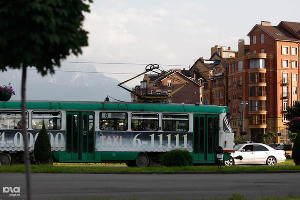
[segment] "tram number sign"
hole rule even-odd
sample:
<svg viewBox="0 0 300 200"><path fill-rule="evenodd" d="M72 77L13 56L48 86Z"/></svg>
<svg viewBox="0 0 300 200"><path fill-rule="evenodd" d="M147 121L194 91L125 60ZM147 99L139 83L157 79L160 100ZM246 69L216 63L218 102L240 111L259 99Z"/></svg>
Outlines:
<svg viewBox="0 0 300 200"><path fill-rule="evenodd" d="M1 131L0 134L0 148L22 148L24 147L23 140L23 134L20 132L13 131L15 132L9 131ZM63 133L59 132L49 132L48 134L50 138L51 147L54 148L64 148L65 146L65 137ZM37 131L35 132L27 132L28 136L28 146L30 147L34 147L34 144L37 139L39 133Z"/></svg>
<svg viewBox="0 0 300 200"><path fill-rule="evenodd" d="M130 133L122 134L115 132L98 132L96 139L96 150L103 151L116 151L114 150L125 151L167 151L173 149L185 149L192 152L192 133L185 132L175 133L170 133L172 132L167 133L151 132L142 132L134 134Z"/></svg>

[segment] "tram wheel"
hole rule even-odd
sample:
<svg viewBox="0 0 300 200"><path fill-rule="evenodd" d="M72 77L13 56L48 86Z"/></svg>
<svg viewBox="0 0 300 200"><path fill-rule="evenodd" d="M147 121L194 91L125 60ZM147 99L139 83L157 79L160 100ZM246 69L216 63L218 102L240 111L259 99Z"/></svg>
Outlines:
<svg viewBox="0 0 300 200"><path fill-rule="evenodd" d="M149 166L150 160L148 156L146 155L148 154L142 153L141 154L140 153L136 159L136 163L137 167L145 167Z"/></svg>
<svg viewBox="0 0 300 200"><path fill-rule="evenodd" d="M0 166L3 165L10 165L11 161L11 159L10 155L4 153L0 153Z"/></svg>

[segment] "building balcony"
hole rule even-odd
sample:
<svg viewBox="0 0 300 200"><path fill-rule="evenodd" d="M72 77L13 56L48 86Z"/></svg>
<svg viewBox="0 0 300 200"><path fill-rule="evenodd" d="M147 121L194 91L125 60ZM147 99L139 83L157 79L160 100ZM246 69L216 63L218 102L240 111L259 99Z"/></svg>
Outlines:
<svg viewBox="0 0 300 200"><path fill-rule="evenodd" d="M248 114L251 115L263 114L266 115L267 113L267 111L265 110L257 110L255 111L248 111Z"/></svg>
<svg viewBox="0 0 300 200"><path fill-rule="evenodd" d="M255 54L251 54L247 55L247 59L266 59L267 58L267 54L265 53L253 53Z"/></svg>
<svg viewBox="0 0 300 200"><path fill-rule="evenodd" d="M248 85L249 87L252 86L267 86L267 83L265 82L251 82L250 84L250 81Z"/></svg>
<svg viewBox="0 0 300 200"><path fill-rule="evenodd" d="M251 96L253 97L248 97L248 100L267 100L267 97L265 96L253 96L255 97Z"/></svg>
<svg viewBox="0 0 300 200"><path fill-rule="evenodd" d="M252 128L267 128L267 124L262 124L260 125L249 125L250 130Z"/></svg>
<svg viewBox="0 0 300 200"><path fill-rule="evenodd" d="M247 72L251 73L249 72L255 72L266 73L266 71L267 73L266 68L250 68L246 70L248 71Z"/></svg>

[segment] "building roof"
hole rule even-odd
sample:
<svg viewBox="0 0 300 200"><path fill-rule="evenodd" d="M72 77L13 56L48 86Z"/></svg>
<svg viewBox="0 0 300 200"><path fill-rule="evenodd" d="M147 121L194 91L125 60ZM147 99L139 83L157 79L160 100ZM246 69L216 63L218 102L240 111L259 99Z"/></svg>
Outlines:
<svg viewBox="0 0 300 200"><path fill-rule="evenodd" d="M182 73L183 70L176 70L176 69L174 70L170 70L163 74L158 78L157 77L156 81L159 81L164 79L175 73L178 74L187 80L197 85L198 86L200 86L200 84L194 80L189 75L189 73L187 77L186 75ZM188 71L186 70L184 70L184 71Z"/></svg>
<svg viewBox="0 0 300 200"><path fill-rule="evenodd" d="M261 30L267 34L272 38L275 40L286 41L299 41L300 35L300 23L292 22L281 22L281 23L277 26L266 26L260 25L258 24L254 26L248 34L248 36L249 36L251 32L257 28L261 29ZM291 31L287 29L280 25L282 23L284 23L285 24L293 30L293 29L298 30L299 37L296 37L295 34L291 33ZM296 32L297 34L297 31Z"/></svg>
<svg viewBox="0 0 300 200"><path fill-rule="evenodd" d="M300 39L300 23L296 22L291 22L283 21L277 26L282 26L282 24L284 28L284 25L288 28L291 33L292 34L298 38Z"/></svg>

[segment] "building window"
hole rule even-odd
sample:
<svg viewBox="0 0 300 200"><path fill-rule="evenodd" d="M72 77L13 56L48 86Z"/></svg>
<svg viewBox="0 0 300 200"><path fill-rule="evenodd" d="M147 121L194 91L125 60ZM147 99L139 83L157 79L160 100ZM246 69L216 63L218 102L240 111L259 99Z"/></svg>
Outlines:
<svg viewBox="0 0 300 200"><path fill-rule="evenodd" d="M297 74L292 74L292 81L298 82L297 81Z"/></svg>
<svg viewBox="0 0 300 200"><path fill-rule="evenodd" d="M288 121L286 114L283 114L283 120L284 122Z"/></svg>
<svg viewBox="0 0 300 200"><path fill-rule="evenodd" d="M242 71L243 69L243 61L238 61L238 71Z"/></svg>
<svg viewBox="0 0 300 200"><path fill-rule="evenodd" d="M264 34L261 34L261 44L264 44ZM262 53L263 53L263 52L262 51Z"/></svg>
<svg viewBox="0 0 300 200"><path fill-rule="evenodd" d="M169 81L167 84L168 87L171 87L172 85L171 81L170 83Z"/></svg>
<svg viewBox="0 0 300 200"><path fill-rule="evenodd" d="M266 124L266 115L262 114L257 114L259 115L252 115L249 117L249 121L250 125L259 125Z"/></svg>
<svg viewBox="0 0 300 200"><path fill-rule="evenodd" d="M265 68L265 59L251 59L250 62L250 67L251 69L256 68Z"/></svg>
<svg viewBox="0 0 300 200"><path fill-rule="evenodd" d="M266 86L253 86L249 88L249 96L251 97L266 96Z"/></svg>
<svg viewBox="0 0 300 200"><path fill-rule="evenodd" d="M297 86L293 86L292 89L293 95L297 95Z"/></svg>
<svg viewBox="0 0 300 200"><path fill-rule="evenodd" d="M297 47L292 47L291 50L291 55L297 55Z"/></svg>
<svg viewBox="0 0 300 200"><path fill-rule="evenodd" d="M259 73L255 72L254 73L250 73L249 76L249 83L263 83L267 80L265 80L265 75L267 74L263 73Z"/></svg>
<svg viewBox="0 0 300 200"><path fill-rule="evenodd" d="M250 100L249 105L249 110L252 111L265 111L266 109L266 101L260 100Z"/></svg>
<svg viewBox="0 0 300 200"><path fill-rule="evenodd" d="M219 95L221 99L222 97L223 99L223 91L220 91Z"/></svg>
<svg viewBox="0 0 300 200"><path fill-rule="evenodd" d="M253 39L253 44L256 44L256 36L254 34Z"/></svg>
<svg viewBox="0 0 300 200"><path fill-rule="evenodd" d="M294 107L297 101L293 100L293 105Z"/></svg>
<svg viewBox="0 0 300 200"><path fill-rule="evenodd" d="M284 84L288 83L288 73L283 73L282 76L282 83L286 83Z"/></svg>
<svg viewBox="0 0 300 200"><path fill-rule="evenodd" d="M264 49L261 49L261 53L265 53Z"/></svg>
<svg viewBox="0 0 300 200"><path fill-rule="evenodd" d="M298 62L296 61L292 61L291 64L292 64L292 68L297 68L298 66Z"/></svg>
<svg viewBox="0 0 300 200"><path fill-rule="evenodd" d="M288 97L288 87L287 86L283 86L283 97Z"/></svg>
<svg viewBox="0 0 300 200"><path fill-rule="evenodd" d="M282 67L284 68L288 68L288 60L283 60L282 63Z"/></svg>
<svg viewBox="0 0 300 200"><path fill-rule="evenodd" d="M283 46L282 49L282 54L287 55L288 55L289 51L288 53L289 47Z"/></svg>
<svg viewBox="0 0 300 200"><path fill-rule="evenodd" d="M284 100L283 103L283 111L287 111L288 104L288 100Z"/></svg>
<svg viewBox="0 0 300 200"><path fill-rule="evenodd" d="M256 54L256 50L255 51L254 49L253 54Z"/></svg>

